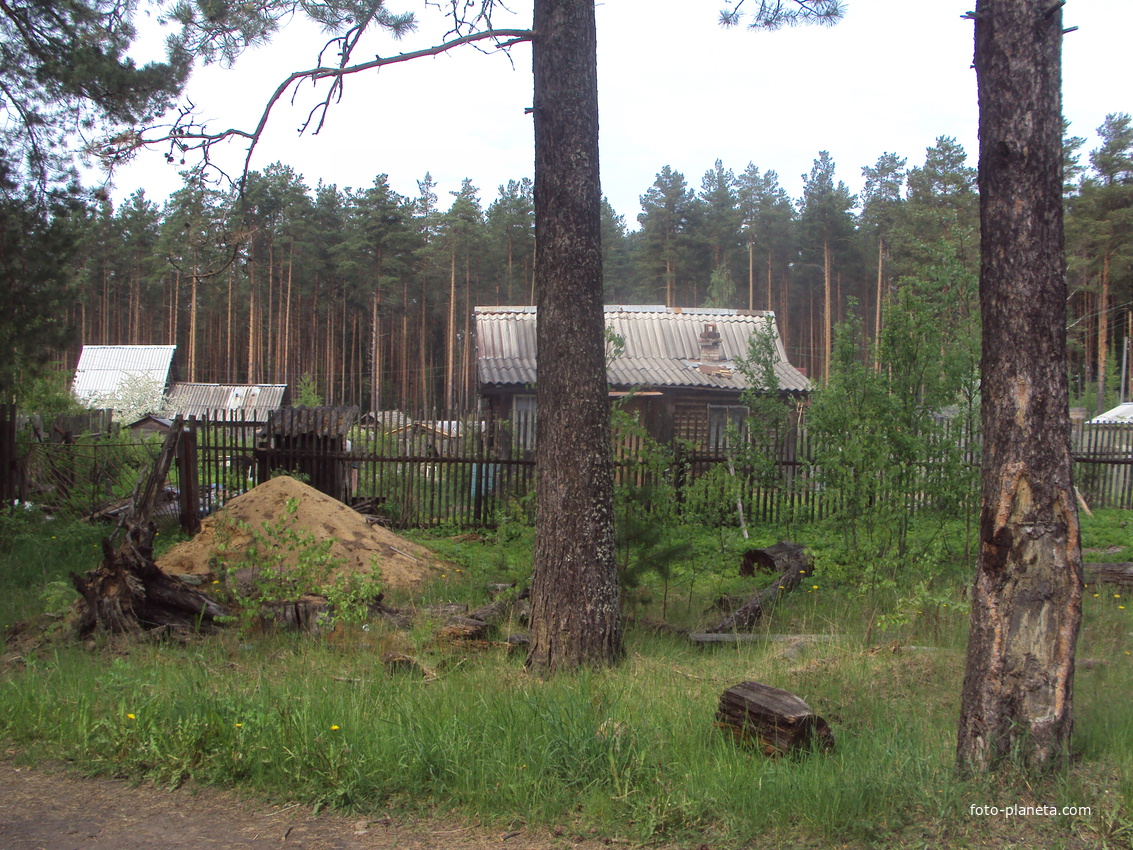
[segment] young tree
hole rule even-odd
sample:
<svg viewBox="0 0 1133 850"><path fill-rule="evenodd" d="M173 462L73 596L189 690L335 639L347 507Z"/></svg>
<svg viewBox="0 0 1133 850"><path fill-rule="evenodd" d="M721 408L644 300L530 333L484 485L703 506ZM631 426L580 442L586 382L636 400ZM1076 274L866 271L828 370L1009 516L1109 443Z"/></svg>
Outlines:
<svg viewBox="0 0 1133 850"><path fill-rule="evenodd" d="M1013 755L1037 767L1066 761L1072 725L1074 656L1081 615L1082 582L1079 525L1071 480L1065 322L1066 294L1063 253L1061 114L1061 4L1042 0L978 0L975 13L975 55L980 111L981 266L983 455L979 561L971 599L971 624L957 745L958 768L965 773L986 771Z"/></svg>

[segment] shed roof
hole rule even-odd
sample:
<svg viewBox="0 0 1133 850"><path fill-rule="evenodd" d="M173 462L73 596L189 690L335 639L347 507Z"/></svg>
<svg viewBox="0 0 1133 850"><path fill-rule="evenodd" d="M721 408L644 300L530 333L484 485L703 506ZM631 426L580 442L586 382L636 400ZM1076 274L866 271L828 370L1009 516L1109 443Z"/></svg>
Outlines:
<svg viewBox="0 0 1133 850"><path fill-rule="evenodd" d="M115 394L131 380L140 378L150 380L163 391L168 380L175 345L83 345L72 386L73 394L82 402L99 401Z"/></svg>
<svg viewBox="0 0 1133 850"><path fill-rule="evenodd" d="M813 388L809 380L787 361L773 312L705 308L693 309L669 308L658 305L617 305L604 307L606 328L624 339L624 351L607 366L607 378L612 387L671 387L717 389L739 391L747 388L743 374L737 369L736 358L747 357L749 339L771 321L778 357L775 369L781 391L804 392ZM532 385L536 379L536 311L534 307L479 307L475 308L478 356L478 373L481 386ZM720 337L721 360L715 361L701 360L701 334L712 324Z"/></svg>
<svg viewBox="0 0 1133 850"><path fill-rule="evenodd" d="M178 382L172 385L167 401L166 411L171 414L179 413L186 417L193 416L202 417L217 411L227 411L238 413L249 421L266 422L268 412L280 409L284 404L287 388L287 384L269 385L227 385L202 383Z"/></svg>
<svg viewBox="0 0 1133 850"><path fill-rule="evenodd" d="M1093 425L1100 424L1133 424L1133 402L1126 402L1089 420L1089 424Z"/></svg>

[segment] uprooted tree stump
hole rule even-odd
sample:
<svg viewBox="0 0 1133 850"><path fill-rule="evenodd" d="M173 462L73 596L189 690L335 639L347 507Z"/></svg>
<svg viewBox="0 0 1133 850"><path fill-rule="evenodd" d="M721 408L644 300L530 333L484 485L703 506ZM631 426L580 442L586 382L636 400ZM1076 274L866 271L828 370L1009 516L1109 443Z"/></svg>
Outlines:
<svg viewBox="0 0 1133 850"><path fill-rule="evenodd" d="M774 604L782 594L790 591L799 585L804 577L812 572L811 561L803 546L786 540L763 549L751 549L745 554L740 573L754 574L756 565L778 575L775 580L741 607L725 617L716 625L706 630L708 634L751 631L762 617Z"/></svg>
<svg viewBox="0 0 1133 850"><path fill-rule="evenodd" d="M82 599L75 631L81 636L97 631L121 634L161 628L193 630L212 624L228 614L226 609L210 597L158 568L153 559L153 542L157 528L151 517L157 495L164 484L184 423L179 416L173 424L144 486L135 494L130 512L123 520L124 534L122 542L115 550L111 537L102 540L103 559L101 565L82 576L72 573L72 583Z"/></svg>
<svg viewBox="0 0 1133 850"><path fill-rule="evenodd" d="M753 681L748 681L730 687L723 692L716 715L717 725L731 733L740 742L758 747L767 756L779 756L806 749L832 750L834 746L833 734L825 720L812 712L807 703L794 694Z"/></svg>

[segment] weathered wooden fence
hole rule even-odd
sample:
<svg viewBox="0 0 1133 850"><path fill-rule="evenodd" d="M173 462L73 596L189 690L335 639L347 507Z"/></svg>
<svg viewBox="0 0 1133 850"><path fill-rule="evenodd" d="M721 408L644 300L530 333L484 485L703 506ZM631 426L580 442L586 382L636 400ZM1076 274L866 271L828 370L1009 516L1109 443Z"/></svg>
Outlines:
<svg viewBox="0 0 1133 850"><path fill-rule="evenodd" d="M345 440L281 447L263 439L263 423L224 410L205 418L187 420L185 437L158 512L173 519L187 513L203 517L279 470L335 469L336 474L315 476L340 483L340 490L332 495L401 527L491 527L505 516L531 518L535 483L533 419L518 424L485 416L435 414L411 417L396 413L364 418L345 431ZM31 429L10 406L0 406L0 497L6 505L20 498L58 515L81 517L115 514L128 500L142 473L151 466L160 442L104 429L98 438L73 434L58 443L47 438L58 429ZM694 441L660 449L639 432L624 432L615 443L616 481L622 485L664 481L679 503L712 480L730 488L740 493L749 521L813 520L836 508L836 495L822 488L816 466L817 448L811 435L802 430L777 443L774 476L757 481L723 445ZM1074 432L1075 481L1090 508L1133 508L1133 426L1086 426ZM909 510L934 506L931 460L926 485L910 497ZM979 459L974 444L962 461L972 469Z"/></svg>
<svg viewBox="0 0 1133 850"><path fill-rule="evenodd" d="M1072 446L1075 462L1074 474L1076 486L1090 508L1133 508L1133 425L1082 425L1072 432Z"/></svg>

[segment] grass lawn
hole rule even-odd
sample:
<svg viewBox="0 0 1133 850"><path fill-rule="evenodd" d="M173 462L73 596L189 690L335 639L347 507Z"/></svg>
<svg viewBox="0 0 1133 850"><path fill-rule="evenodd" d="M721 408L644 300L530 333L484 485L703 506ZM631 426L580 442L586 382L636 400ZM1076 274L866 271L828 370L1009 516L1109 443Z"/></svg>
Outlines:
<svg viewBox="0 0 1133 850"><path fill-rule="evenodd" d="M922 581L917 558L898 559L867 582L846 573L822 529L802 528L790 534L798 542L816 541L814 580L790 595L764 625L767 641L698 648L659 621L694 629L712 622L714 598L750 594L769 580L737 578L739 541L674 529L692 544L681 563L626 589L626 658L616 667L543 681L524 672L522 655L501 641L474 645L440 642L425 614L406 632L379 621L314 635L251 632L234 627L219 636L163 641L104 639L76 645L59 625L34 642L8 637L0 670L0 738L17 760L62 759L79 771L172 785L188 782L240 787L271 801L296 800L366 812L444 813L484 824L536 823L650 846L775 847L1128 847L1133 837L1133 703L1133 627L1118 590L1087 588L1076 685L1074 759L1066 769L1039 776L1013 767L971 782L956 779L953 764L967 619L964 597L970 570L953 551L937 557L952 564ZM64 609L73 597L66 576L97 564L99 529L5 516L0 524L0 625ZM737 744L714 725L715 706L723 689L751 678L798 694L832 725L834 752L770 760ZM529 572L530 534L514 528L486 539L420 538L460 565L417 598L391 600L405 607L449 600L479 604L488 581L523 580ZM1086 560L1133 560L1128 512L1113 511L1082 518ZM379 659L387 649L414 655L429 672L426 678L387 673ZM772 543L782 531L754 529L754 543ZM823 641L772 640L771 635L823 635Z"/></svg>

